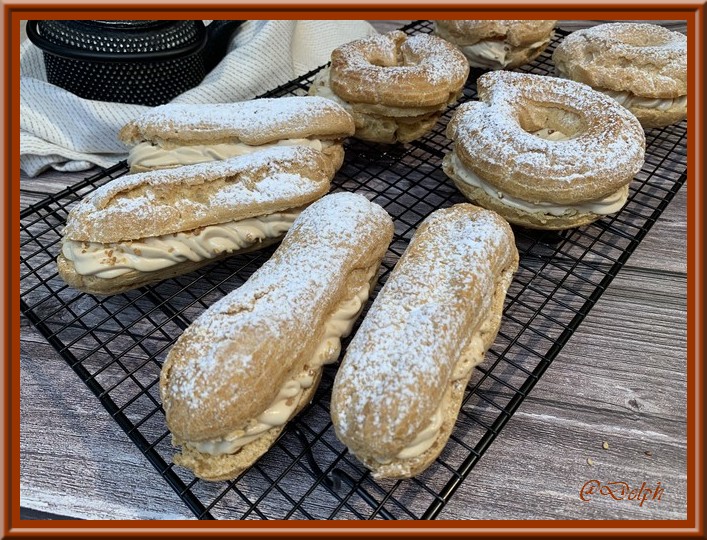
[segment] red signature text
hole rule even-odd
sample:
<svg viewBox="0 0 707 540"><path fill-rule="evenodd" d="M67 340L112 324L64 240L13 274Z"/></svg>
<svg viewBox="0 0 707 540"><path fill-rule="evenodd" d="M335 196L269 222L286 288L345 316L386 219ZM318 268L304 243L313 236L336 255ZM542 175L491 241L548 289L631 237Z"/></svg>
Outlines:
<svg viewBox="0 0 707 540"><path fill-rule="evenodd" d="M594 479L586 482L580 490L579 495L580 499L585 502L589 502L594 496L600 496L609 497L615 500L620 501L625 500L637 502L642 507L646 501L660 501L665 490L658 481L655 487L648 487L644 481L640 487L632 487L626 482L619 481L615 482L604 482Z"/></svg>

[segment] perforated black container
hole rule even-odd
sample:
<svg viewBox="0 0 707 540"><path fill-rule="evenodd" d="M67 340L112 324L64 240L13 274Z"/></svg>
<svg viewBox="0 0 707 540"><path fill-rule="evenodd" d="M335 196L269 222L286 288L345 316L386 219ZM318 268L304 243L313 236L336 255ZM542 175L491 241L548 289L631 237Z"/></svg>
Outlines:
<svg viewBox="0 0 707 540"><path fill-rule="evenodd" d="M191 21L61 21L48 20L44 21L27 21L27 37L43 51L48 81L86 99L153 106L169 102L179 94L196 86L203 80L206 74L225 54L228 36L244 21L214 21L207 28L201 20Z"/></svg>

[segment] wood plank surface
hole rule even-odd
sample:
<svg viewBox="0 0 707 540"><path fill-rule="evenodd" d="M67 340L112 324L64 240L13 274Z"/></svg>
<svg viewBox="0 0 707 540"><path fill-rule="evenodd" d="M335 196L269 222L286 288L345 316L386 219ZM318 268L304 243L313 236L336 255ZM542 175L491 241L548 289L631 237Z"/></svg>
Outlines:
<svg viewBox="0 0 707 540"><path fill-rule="evenodd" d="M523 404L441 513L440 519L686 519L687 506L686 445L686 283L687 187L683 187ZM20 471L22 504L26 519L46 519L53 514L90 519L193 519L193 515L34 326L21 317ZM578 496L583 485L593 479L654 487L659 481L664 491L660 500L648 501L640 507L637 502L596 496L585 502ZM75 182L86 174L46 173L35 179L22 178L21 202L23 208ZM374 21L380 31L395 28L407 21ZM600 21L563 21L560 26L573 29ZM331 503L326 494L314 493L312 505ZM685 31L681 22L663 22L666 26ZM456 430L472 429L462 422Z"/></svg>

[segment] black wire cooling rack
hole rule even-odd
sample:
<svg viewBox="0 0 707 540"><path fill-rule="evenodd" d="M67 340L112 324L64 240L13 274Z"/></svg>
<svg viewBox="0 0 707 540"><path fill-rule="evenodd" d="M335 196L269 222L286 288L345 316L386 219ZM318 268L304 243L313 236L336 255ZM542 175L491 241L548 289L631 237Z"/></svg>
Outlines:
<svg viewBox="0 0 707 540"><path fill-rule="evenodd" d="M631 185L629 202L621 212L585 227L559 233L515 229L521 264L508 293L503 323L497 339L469 384L454 434L436 462L418 478L401 481L375 481L335 437L329 414L329 398L336 366L328 366L312 404L290 423L277 443L251 468L232 482L204 483L171 462L173 453L159 398L158 380L162 361L173 342L199 313L242 283L272 254L274 248L225 260L199 272L169 280L158 285L100 300L67 287L56 275L55 258L59 251L60 233L70 207L91 189L127 172L124 162L47 198L21 213L21 310L93 392L123 430L199 519L408 519L435 518L508 421L686 180L685 123L647 133L646 163ZM346 161L334 180L335 190L359 191L382 206L395 218L395 237L383 265L382 284L421 221L434 209L464 201L439 167L450 143L443 134L450 110L431 134L413 143L386 147L351 140L346 147ZM314 72L267 94L275 96L306 93ZM525 71L552 75L550 52L554 45ZM409 32L430 32L431 23L419 21L404 28ZM464 100L476 98L474 73L466 87Z"/></svg>

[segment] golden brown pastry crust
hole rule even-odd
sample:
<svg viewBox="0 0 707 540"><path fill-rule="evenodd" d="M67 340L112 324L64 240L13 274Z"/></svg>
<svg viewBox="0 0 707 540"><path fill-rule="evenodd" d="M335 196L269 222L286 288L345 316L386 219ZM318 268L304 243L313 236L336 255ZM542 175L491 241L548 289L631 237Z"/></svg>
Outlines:
<svg viewBox="0 0 707 540"><path fill-rule="evenodd" d="M461 162L480 177L503 192L523 200L567 204L598 199L613 193L630 182L644 162L645 136L640 125L632 115L610 98L578 83L557 78L509 72L488 72L477 80L480 102L466 102L457 109L447 128L447 136L455 142L454 147ZM548 127L573 136L568 141L550 141L531 135L535 131Z"/></svg>
<svg viewBox="0 0 707 540"><path fill-rule="evenodd" d="M309 94L329 97L341 103L354 118L356 129L355 138L384 143L407 142L418 138L431 129L448 105L455 102L460 96L469 73L469 67L463 55L453 46L437 37L425 34L409 36L401 31L394 32L354 41L337 48L332 54L331 66L317 75Z"/></svg>
<svg viewBox="0 0 707 540"><path fill-rule="evenodd" d="M437 20L435 24L435 33L444 39L458 46L469 60L471 65L493 69L512 69L531 62L545 50L551 41L557 21L553 20ZM468 48L482 42L497 42L505 45L505 56L502 62L485 59Z"/></svg>
<svg viewBox="0 0 707 540"><path fill-rule="evenodd" d="M644 164L645 138L642 128L633 115L610 98L580 83L551 77L498 71L484 74L478 80L479 102L467 102L457 109L447 128L447 136L454 141L453 153L463 166L500 193L530 203L549 203L561 206L571 206L603 199L626 187ZM507 211L502 198L488 205L489 196L478 196L480 191L470 187L462 190L466 196L474 195L473 202L492 208L514 222L540 227L554 228L585 223L601 216L585 212L559 219L513 219L526 212ZM551 128L572 137L564 142L547 140L532 134L544 128ZM459 186L461 180L446 157L445 170Z"/></svg>
<svg viewBox="0 0 707 540"><path fill-rule="evenodd" d="M395 107L415 107L436 106L448 103L462 88L468 76L468 70L461 54L456 48L437 37L425 34L410 36L400 31L394 31L389 33L353 41L333 50L331 58L331 86L334 92L347 102L377 104Z"/></svg>
<svg viewBox="0 0 707 540"><path fill-rule="evenodd" d="M192 230L201 227L270 214L302 206L324 195L328 190L334 171L329 162L320 152L304 147L281 147L233 159L123 176L100 187L86 197L70 211L63 233L64 238L77 241L112 243Z"/></svg>
<svg viewBox="0 0 707 540"><path fill-rule="evenodd" d="M189 469L198 477L206 480L213 481L231 480L249 467L272 446L285 428L285 425L272 428L262 436L242 448L239 452L232 454L212 455L200 452L187 446L182 446L180 453L175 455L173 459L176 464ZM303 393L293 413L294 418L303 408L311 402L320 382L321 373L318 373L312 386ZM179 439L173 438L174 445L182 445Z"/></svg>
<svg viewBox="0 0 707 540"><path fill-rule="evenodd" d="M638 23L608 23L574 32L566 37L553 52L553 61L563 75L596 88L630 92L635 95L656 98L672 98L687 94L687 60L686 53L687 39L685 35L657 25Z"/></svg>
<svg viewBox="0 0 707 540"><path fill-rule="evenodd" d="M687 39L685 35L657 25L640 23L608 23L573 32L561 42L553 53L553 61L559 73L564 77L587 84L599 91L626 92L639 98L676 99L687 95ZM687 112L685 100L679 104L664 110L640 105L627 107L638 117L644 127L661 127L685 119Z"/></svg>
<svg viewBox="0 0 707 540"><path fill-rule="evenodd" d="M687 118L687 105L686 104L679 104L664 110L634 105L627 108L637 117L643 127L647 129L664 127L670 125L683 121Z"/></svg>
<svg viewBox="0 0 707 540"><path fill-rule="evenodd" d="M472 45L486 39L502 39L514 47L522 47L548 38L552 33L557 22L556 20L439 20L434 22L438 35L457 45Z"/></svg>
<svg viewBox="0 0 707 540"><path fill-rule="evenodd" d="M150 141L159 145L197 145L240 142L250 145L257 146L285 139L315 138L325 140L340 140L353 134L354 127L352 119L344 109L335 103L318 97L306 96L291 96L293 97L268 98L225 104L167 104L151 109L130 122L120 130L119 138L127 144L133 145L143 141Z"/></svg>
<svg viewBox="0 0 707 540"><path fill-rule="evenodd" d="M420 474L441 452L452 430L472 367L481 361L486 350L494 340L499 327L505 294L519 261L513 234L507 222L495 213L466 203L432 213L421 225L378 296L349 346L336 377L332 395L332 418L338 438L378 477L404 478ZM403 459L396 456L413 441L439 407L443 408L443 421L438 435L431 447L417 456Z"/></svg>
<svg viewBox="0 0 707 540"><path fill-rule="evenodd" d="M297 211L328 192L334 171L328 158L320 152L304 147L282 147L224 161L124 176L103 185L80 201L70 212L63 233L62 246L65 241L111 244L128 243L146 238L197 230L204 227L289 211ZM59 276L70 286L88 293L106 295L115 294L190 272L223 258L264 248L280 240L283 233L201 261L186 260L165 268L150 271L130 270L120 275L108 278L95 275L83 275L77 272L74 262L60 253L57 259Z"/></svg>
<svg viewBox="0 0 707 540"><path fill-rule="evenodd" d="M581 226L595 221L603 216L590 212L576 212L557 216L546 213L542 211L530 212L504 204L499 198L489 196L486 191L465 182L450 164L449 160L444 159L443 170L463 195L470 201L482 207L499 213L510 223L533 229L550 230L562 230ZM622 188L627 192L628 186Z"/></svg>
<svg viewBox="0 0 707 540"><path fill-rule="evenodd" d="M243 428L269 406L284 383L309 370L315 350L323 339L326 322L343 302L370 286L393 233L392 220L383 209L357 194L338 193L324 198L303 211L276 252L246 283L204 312L184 333L170 351L163 367L160 384L167 422L177 444L210 440L221 437ZM245 445L242 450L230 456L210 456L190 448L179 458L180 462L194 469L197 475L209 479L233 477L250 464L270 446L282 428L278 427L266 432L266 437ZM296 410L308 403L313 390L301 397Z"/></svg>

